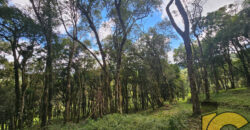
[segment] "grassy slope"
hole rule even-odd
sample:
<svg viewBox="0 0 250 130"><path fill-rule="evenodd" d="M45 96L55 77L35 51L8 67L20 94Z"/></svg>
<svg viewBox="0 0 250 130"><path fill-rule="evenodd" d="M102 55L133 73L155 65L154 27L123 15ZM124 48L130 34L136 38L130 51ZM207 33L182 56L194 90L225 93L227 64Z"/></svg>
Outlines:
<svg viewBox="0 0 250 130"><path fill-rule="evenodd" d="M242 115L250 122L250 93L250 89L242 88L241 89L237 89L225 91L223 91L218 94L213 94L212 99L213 101L217 101L220 104L218 108L217 113L218 114L225 112L235 112L241 115ZM233 127L231 126L227 126L222 129L223 130L237 130ZM250 124L249 122L249 124L248 124L239 130L250 130Z"/></svg>
<svg viewBox="0 0 250 130"><path fill-rule="evenodd" d="M60 122L54 123L48 127L49 129L58 130L64 129L66 130L70 129L95 130L99 129L104 130L127 130L131 129L140 130L144 130L151 129L149 130L160 129L171 129L169 130L177 129L200 130L200 117L191 117L192 109L192 105L184 102L177 103L179 104L169 106L165 106L156 110L148 110L139 112L135 114L121 115L117 114L113 114L105 116L101 119L98 119L97 121L89 119L89 120L77 124L71 123L64 125ZM245 116L250 122L250 89L238 89L234 90L230 90L221 92L218 94L212 94L212 100L216 101L220 104L217 111L212 111L218 114L225 112L236 112ZM227 130L235 129L231 126L227 126L222 129ZM245 127L241 130L250 130L250 123ZM202 113L205 115L206 113Z"/></svg>

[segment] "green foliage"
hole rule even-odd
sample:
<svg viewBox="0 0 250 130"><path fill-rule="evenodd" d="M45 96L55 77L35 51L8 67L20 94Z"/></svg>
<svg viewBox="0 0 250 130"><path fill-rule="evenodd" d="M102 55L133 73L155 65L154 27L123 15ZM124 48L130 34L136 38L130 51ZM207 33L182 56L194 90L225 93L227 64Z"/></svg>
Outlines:
<svg viewBox="0 0 250 130"><path fill-rule="evenodd" d="M185 47L182 43L174 52L174 64L168 62L168 53L172 39L177 38L169 21L166 19L145 31L140 24L140 20L148 16L161 5L162 0L67 0L61 3L55 0L31 0L33 8L32 13L28 14L16 7L7 5L7 0L0 0L0 121L3 125L16 128L20 121L25 129L38 129L42 120L44 126L49 122L48 129L88 129L112 129L168 129L173 130L195 128L201 124L192 123L192 119L199 121L196 117L190 118L193 105L186 103L186 99L191 97L187 75L186 54ZM218 112L230 110L245 114L249 118L249 89L241 89L248 85L250 53L249 44L249 0L244 0L245 5L239 13L234 10L236 6L232 4L210 13L200 21L198 32L206 34L202 39L202 48L197 47L194 40L192 47L194 64L194 79L200 94L200 98L203 99L204 84L202 74L204 69L200 64L205 64L208 72L212 101L218 102L220 106ZM71 120L65 124L62 120L66 104L65 100L69 102ZM69 34L73 33L74 37L56 33L58 26L64 21ZM101 38L103 25L111 22L110 29L112 33L104 39ZM17 53L15 60L16 71L13 70L14 63L3 55L12 55L13 51ZM121 104L124 114L108 114L117 112L119 95ZM50 115L46 113L48 104L51 105L52 116L50 122L46 120ZM20 100L23 104L23 111L19 108L22 104L14 102ZM62 10L62 17L58 17L60 6ZM204 57L200 54L198 49L203 49ZM234 83L237 89L230 90ZM35 20L29 14L36 14ZM221 90L216 94L212 92ZM92 39L94 34L97 39ZM18 119L20 114L23 119ZM75 47L75 53L71 50ZM15 74L18 85L14 78ZM15 99L19 96L24 98ZM13 122L13 118L18 121Z"/></svg>
<svg viewBox="0 0 250 130"><path fill-rule="evenodd" d="M15 109L14 104L15 99L14 88L14 83L12 79L10 78L13 78L13 69L11 66L14 64L11 64L4 60L3 62L0 62L0 97L0 122L5 122L3 121L9 120L14 113ZM2 61L2 57L0 57L1 59Z"/></svg>
<svg viewBox="0 0 250 130"><path fill-rule="evenodd" d="M65 125L64 125L59 122L55 122L51 125L48 126L49 129L58 130L66 129L93 130L120 130L118 129L125 130L129 129L132 130L160 130L158 129L167 130L174 130L172 129L180 130L187 129L187 120L186 120L191 114L191 105L189 104L178 104L171 109L172 110L167 110L163 107L156 111L149 110L145 111L135 114L122 115L118 114L110 114L96 120L90 119L83 121L82 120L79 124L69 123Z"/></svg>

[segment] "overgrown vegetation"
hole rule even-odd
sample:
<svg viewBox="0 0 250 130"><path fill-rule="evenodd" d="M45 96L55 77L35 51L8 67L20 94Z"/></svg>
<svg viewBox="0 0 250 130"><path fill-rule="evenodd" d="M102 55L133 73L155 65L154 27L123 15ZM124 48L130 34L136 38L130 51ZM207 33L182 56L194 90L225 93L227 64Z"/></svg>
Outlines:
<svg viewBox="0 0 250 130"><path fill-rule="evenodd" d="M62 120L54 120L52 124L47 127L50 129L56 130L67 129L81 129L85 130L104 129L115 130L124 129L137 129L141 130L154 129L167 129L171 130L176 129L182 130L187 129L187 130L192 129L200 129L201 125L201 120L200 122L201 117L192 117L192 104L180 100L180 102L174 105L174 104L171 105L167 103L162 107L155 110L149 109L144 111L140 111L140 112L121 115L122 114L110 114L101 118L96 119L98 120L91 119L85 120L81 120L80 123L72 123L66 124L68 125L63 124ZM242 115L249 120L250 118L250 103L246 100L237 107L230 104L237 104L239 100L248 98L250 93L248 89L237 89L235 90L221 91L217 94L212 94L211 97L214 101L218 101L219 103L217 110L207 112L203 112L202 115L206 115L210 113L216 113L218 114L226 112L235 112ZM225 126L222 130L231 129L235 128L231 126ZM242 128L242 130L246 130L250 128L250 124L249 124ZM37 127L33 127L29 129L39 129ZM240 107L244 105L246 107Z"/></svg>
<svg viewBox="0 0 250 130"><path fill-rule="evenodd" d="M25 8L14 5L12 1L0 0L0 112L0 118L1 130L8 129L38 129L42 128L57 129L200 129L200 116L208 112L220 112L231 111L238 112L249 118L250 70L250 41L249 37L250 5L249 0L245 0L241 3L234 3L222 7L216 11L203 15L203 7L206 0L193 0L188 3L181 0L169 0L165 6L162 0L29 0L29 5ZM150 19L152 15L159 17L159 8L164 5L164 10L168 18L161 19L153 25L144 24L145 20ZM173 44L179 44L174 50L174 61L169 61L169 53ZM184 28L174 19L175 15L182 18L184 23ZM203 106L207 102L213 104L209 107ZM177 11L170 10L175 4ZM223 129L232 128L227 126ZM244 129L250 128L247 125Z"/></svg>

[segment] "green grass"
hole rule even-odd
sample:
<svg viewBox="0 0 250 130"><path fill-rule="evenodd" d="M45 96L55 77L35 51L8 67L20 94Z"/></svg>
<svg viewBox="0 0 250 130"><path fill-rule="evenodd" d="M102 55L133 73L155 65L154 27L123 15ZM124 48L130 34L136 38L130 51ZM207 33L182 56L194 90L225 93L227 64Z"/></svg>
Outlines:
<svg viewBox="0 0 250 130"><path fill-rule="evenodd" d="M89 119L85 121L81 121L81 122L77 124L73 123L69 123L66 125L63 124L62 121L53 121L52 125L48 125L48 129L55 130L161 130L184 129L182 128L187 129L188 127L187 120L189 116L190 116L192 112L191 110L192 104L180 103L181 104L172 105L167 107L165 106L155 110L150 109L133 114L113 114L107 115L102 118L96 119L98 120ZM39 129L33 126L32 130L35 129Z"/></svg>
<svg viewBox="0 0 250 130"><path fill-rule="evenodd" d="M66 125L60 124L50 125L49 128L55 130L68 129L91 130L129 130L156 130L175 129L179 129L187 127L184 120L182 119L187 119L187 118L191 113L191 105L189 104L176 104L178 105L173 105L171 109L166 111L166 107L163 107L159 109L154 111L152 110L148 110L144 111L134 114L123 115L117 114L111 114L97 120L94 120L90 119L84 122L77 124L70 123Z"/></svg>
<svg viewBox="0 0 250 130"><path fill-rule="evenodd" d="M215 101L221 104L222 105L227 105L236 107L249 106L250 108L250 89L244 88L241 88L237 89L233 89L225 91L222 91L218 94L212 94L212 101Z"/></svg>
<svg viewBox="0 0 250 130"><path fill-rule="evenodd" d="M67 125L63 125L62 120L54 120L51 125L48 126L49 129L54 130L169 130L186 130L184 129L191 130L200 130L201 124L201 117L191 117L192 111L192 105L180 100L177 105L167 105L163 107L159 108L155 110L150 109L148 110L138 112L134 114L122 114L124 115L116 114L110 114L96 120L89 119L85 121L81 121L77 124L73 123L68 123ZM235 112L242 115L250 121L250 89L233 89L235 90L222 91L217 94L211 94L211 100L219 103L218 109L211 112L219 114L225 112ZM233 130L236 129L232 126L226 126L221 130ZM240 130L250 130L250 123L243 128ZM39 128L34 127L31 130ZM206 112L202 114L207 114Z"/></svg>
<svg viewBox="0 0 250 130"><path fill-rule="evenodd" d="M222 91L218 94L212 94L212 101L215 101L219 103L219 106L217 112L216 110L217 114L218 114L226 112L234 112L239 114L243 116L249 121L250 121L250 89L244 88L241 88L237 89L231 89L233 90ZM232 126L226 126L221 129L223 130L235 130L237 129ZM240 129L241 130L250 130L250 124L247 124L247 125Z"/></svg>

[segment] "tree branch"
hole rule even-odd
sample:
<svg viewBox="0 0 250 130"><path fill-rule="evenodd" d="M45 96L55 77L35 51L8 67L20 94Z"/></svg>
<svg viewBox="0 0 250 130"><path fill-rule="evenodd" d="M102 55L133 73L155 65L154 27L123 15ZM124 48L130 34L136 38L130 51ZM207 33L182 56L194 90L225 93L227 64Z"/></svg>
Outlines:
<svg viewBox="0 0 250 130"><path fill-rule="evenodd" d="M184 36L184 32L178 27L170 11L170 7L172 4L174 0L171 0L168 4L166 8L167 15L169 16L170 21L175 29L176 29L177 33L178 33L182 36Z"/></svg>

